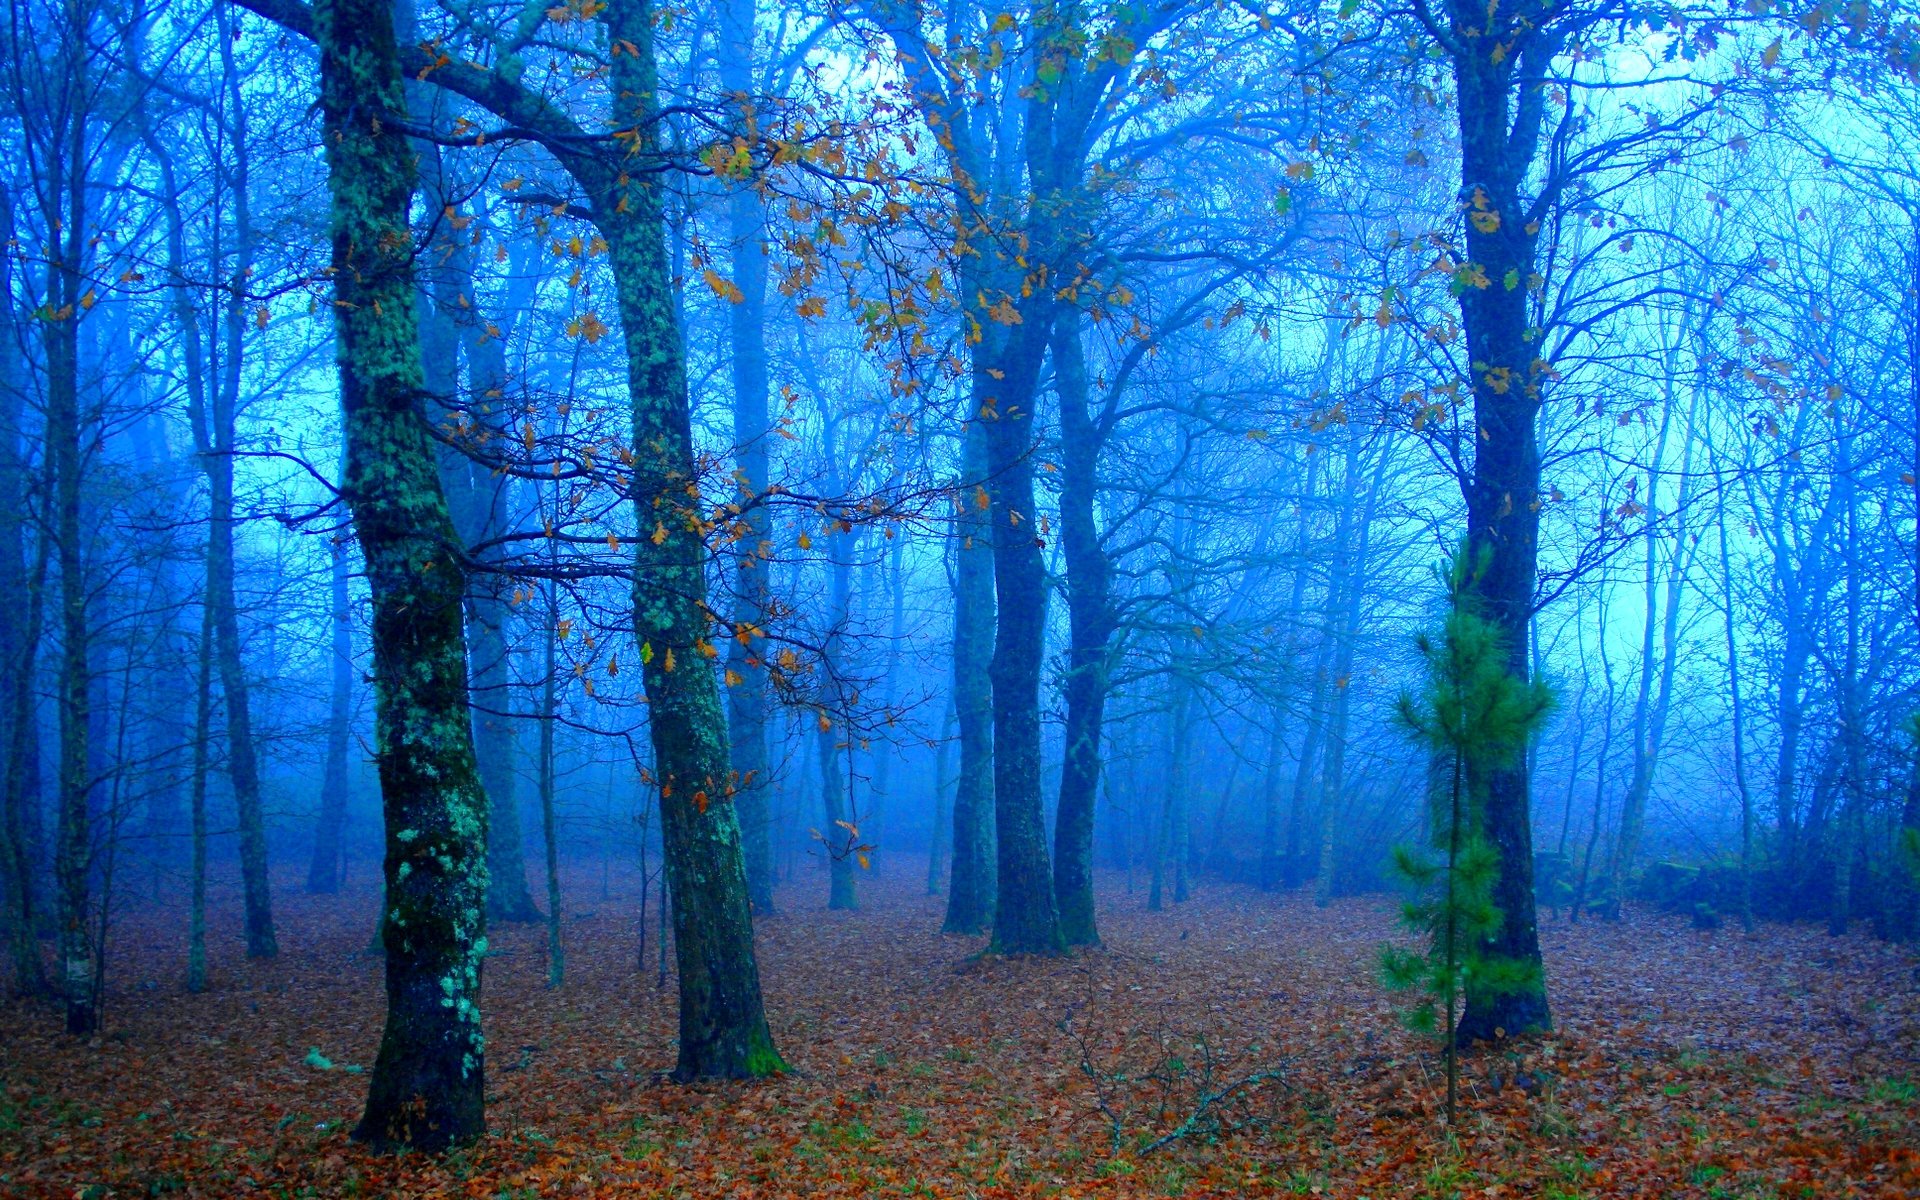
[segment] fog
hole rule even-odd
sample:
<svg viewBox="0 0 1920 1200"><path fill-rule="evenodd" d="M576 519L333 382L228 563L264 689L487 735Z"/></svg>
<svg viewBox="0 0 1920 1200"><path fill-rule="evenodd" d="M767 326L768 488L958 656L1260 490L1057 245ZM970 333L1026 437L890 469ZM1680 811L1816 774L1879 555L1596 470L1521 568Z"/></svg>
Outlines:
<svg viewBox="0 0 1920 1200"><path fill-rule="evenodd" d="M1156 1033L1154 1066L1102 1067L1086 1004L1045 1013L1092 1141L1035 1173L1074 1194L1110 1162L1182 1160L1167 1195L1295 1155L1249 1115L1335 1045L1284 1024L1279 978L1381 1043L1355 1070L1422 1072L1367 1117L1418 1132L1422 1169L1479 1169L1500 1095L1571 1095L1556 1066L1645 1014L1604 988L1710 954L1726 996L1645 1036L1676 1054L1784 1043L1833 1060L1841 1098L1914 1077L1916 1011L1902 973L1920 923L1920 104L1914 15L1896 5L1260 4L569 0L556 6L380 0L15 0L0 91L0 617L4 915L19 1056L0 1055L12 1128L64 1087L136 1101L137 1079L44 1080L103 1037L169 1055L152 1006L338 987L301 1018L361 1031L288 1069L337 1091L312 1145L369 1148L502 1154L503 1022L581 1013L567 1035L658 1075L622 1106L713 1079L852 1092L811 1032L849 1018L838 989L962 973L968 1005L1010 1009L1068 971L1193 1015L1271 1003L1265 1034ZM0 1188L157 1187L99 1138L72 1162L34 1141L0 1162ZM1808 1154L1830 1194L1892 1194L1907 1124L1892 1121ZM944 1194L987 1184L909 1141L864 1151ZM1458 1195L1469 1183L1372 1182L1328 1161L1293 1171L1335 1194ZM1530 1195L1629 1195L1604 1169L1608 1133L1568 1192L1514 1165ZM1851 1018L1782 1032L1769 1017L1807 994ZM1752 1147L1726 1177L1759 1196L1788 1185ZM189 1155L179 1186L218 1191L217 1162ZM652 1034L591 1026L631 1002ZM1788 985L1835 955L1873 966ZM1701 1157L1657 1177L1704 1189ZM977 1134L1045 1158L1038 1134ZM259 1178L297 1180L284 1146Z"/></svg>

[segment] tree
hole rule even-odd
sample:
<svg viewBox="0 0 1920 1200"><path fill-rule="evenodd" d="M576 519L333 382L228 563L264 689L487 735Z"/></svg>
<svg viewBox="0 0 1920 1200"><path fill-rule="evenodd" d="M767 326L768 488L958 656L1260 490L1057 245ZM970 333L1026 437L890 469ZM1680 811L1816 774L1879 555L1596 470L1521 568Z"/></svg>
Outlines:
<svg viewBox="0 0 1920 1200"><path fill-rule="evenodd" d="M1402 696L1396 714L1414 741L1431 756L1427 837L1439 857L1431 859L1403 846L1395 850L1396 868L1419 893L1403 906L1402 923L1430 940L1424 953L1391 946L1382 951L1382 973L1391 989L1421 991L1422 997L1408 1017L1415 1028L1437 1033L1445 1055L1448 1126L1457 1126L1457 1044L1464 1034L1455 1023L1462 995L1492 997L1539 988L1539 965L1524 957L1502 957L1493 952L1506 916L1497 903L1502 856L1486 834L1486 808L1495 777L1519 757L1553 705L1548 688L1513 675L1502 629L1478 613L1478 578L1492 555L1465 543L1442 574L1449 611L1438 637L1422 635L1416 643L1427 675L1423 694Z"/></svg>
<svg viewBox="0 0 1920 1200"><path fill-rule="evenodd" d="M246 115L233 55L229 8L217 6L223 84L233 130L232 155L223 172L233 202L232 265L222 323L221 374L203 381L192 412L196 448L208 485L207 603L212 610L213 650L220 686L228 745L227 764L237 810L240 835L247 956L272 959L278 952L271 911L266 834L248 680L242 659L234 559L235 502L234 487L235 426L240 409L246 332L248 281L254 269L254 232L251 228Z"/></svg>
<svg viewBox="0 0 1920 1200"><path fill-rule="evenodd" d="M605 73L619 136L601 140L520 80L524 42L502 38L499 69L437 60L416 46L402 54L403 67L511 123L521 136L540 142L585 194L585 206L566 209L591 221L604 243L615 286L630 405L632 465L620 478L643 535L634 546L631 601L661 798L667 884L671 893L680 996L679 1079L760 1077L783 1069L767 1028L755 958L739 818L732 801L738 785L729 761L725 716L711 662L719 653L713 643L698 492L688 393L665 240L653 6L645 0L617 0L595 10L597 26L619 50ZM296 33L312 36L315 13L296 0L241 0Z"/></svg>
<svg viewBox="0 0 1920 1200"><path fill-rule="evenodd" d="M747 179L735 180L727 195L727 230L733 282L742 297L729 313L728 338L732 358L733 432L745 529L735 556L736 628L765 630L771 623L772 601L766 558L771 553L770 524L762 499L768 488L770 467L766 323L768 259L761 199ZM774 898L768 803L770 772L767 747L769 700L766 676L748 639L735 638L728 646L728 669L742 681L728 689L728 728L733 767L739 779L734 803L742 825L750 899L756 911L773 912ZM754 123L755 0L727 0L721 7L717 59L720 84L735 105L743 128Z"/></svg>
<svg viewBox="0 0 1920 1200"><path fill-rule="evenodd" d="M407 110L391 7L382 0L320 0L311 14L321 60L321 99L328 157L338 353L347 454L341 492L353 514L371 593L377 758L386 826L384 918L387 1017L356 1139L380 1148L409 1147L436 1151L470 1140L484 1131L484 1051L479 1006L485 925L487 807L475 765L468 706L463 607L465 571L419 406L423 387L409 212L416 182L414 155L403 132Z"/></svg>

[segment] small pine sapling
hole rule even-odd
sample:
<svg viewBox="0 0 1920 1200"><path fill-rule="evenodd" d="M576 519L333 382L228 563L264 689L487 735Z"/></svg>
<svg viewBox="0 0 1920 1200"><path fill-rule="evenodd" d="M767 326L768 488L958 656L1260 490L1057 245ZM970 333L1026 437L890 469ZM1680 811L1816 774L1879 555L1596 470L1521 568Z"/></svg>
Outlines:
<svg viewBox="0 0 1920 1200"><path fill-rule="evenodd" d="M1468 986L1479 992L1511 991L1532 985L1534 967L1490 955L1485 949L1503 919L1493 899L1500 855L1483 833L1482 812L1490 773L1515 761L1553 706L1552 693L1543 683L1525 681L1509 673L1507 649L1498 628L1476 612L1472 585L1489 558L1462 545L1446 568L1436 571L1446 589L1449 611L1438 635L1421 634L1416 642L1427 677L1420 695L1402 694L1395 711L1402 728L1431 755L1427 851L1401 845L1393 850L1394 867L1415 893L1403 906L1402 923L1427 939L1425 950L1387 945L1381 952L1381 977L1390 990L1420 993L1406 1017L1411 1028L1438 1036L1446 1065L1446 1124L1453 1129L1457 1115L1457 1022L1459 1005Z"/></svg>

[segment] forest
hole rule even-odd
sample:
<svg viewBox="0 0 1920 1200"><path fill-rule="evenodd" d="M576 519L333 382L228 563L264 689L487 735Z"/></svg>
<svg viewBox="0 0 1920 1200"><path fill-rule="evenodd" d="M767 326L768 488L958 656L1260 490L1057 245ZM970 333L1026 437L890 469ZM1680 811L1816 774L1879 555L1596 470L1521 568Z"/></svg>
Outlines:
<svg viewBox="0 0 1920 1200"><path fill-rule="evenodd" d="M5 0L0 56L0 1196L1274 1197L1810 1200L1920 1196L1920 17L1903 0Z"/></svg>

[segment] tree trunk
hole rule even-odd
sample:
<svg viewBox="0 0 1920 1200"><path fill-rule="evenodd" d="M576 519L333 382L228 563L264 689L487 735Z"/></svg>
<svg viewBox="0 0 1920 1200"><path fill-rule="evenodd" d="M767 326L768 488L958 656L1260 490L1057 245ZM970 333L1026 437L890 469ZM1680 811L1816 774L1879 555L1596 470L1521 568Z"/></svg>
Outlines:
<svg viewBox="0 0 1920 1200"><path fill-rule="evenodd" d="M890 612L884 666L879 683L879 701L891 727L898 691L900 649L907 637L905 618L905 579L902 558L906 540L896 535L889 539L884 560L873 568L885 578ZM872 769L869 791L871 799L865 825L869 867L877 878L880 873L888 826L888 804L893 784L893 766L898 750L890 735L884 735L872 744L870 754ZM899 482L897 474L889 485Z"/></svg>
<svg viewBox="0 0 1920 1200"><path fill-rule="evenodd" d="M1855 480L1854 423L1835 410L1837 458L1835 484L1844 524L1844 651L1838 690L1845 782L1835 845L1833 902L1829 918L1829 933L1835 937L1847 933L1851 917L1854 860L1868 798L1866 685L1862 678L1861 629L1864 603Z"/></svg>
<svg viewBox="0 0 1920 1200"><path fill-rule="evenodd" d="M766 313L768 266L761 196L743 179L727 193L727 219L733 281L743 299L728 310L733 392L733 432L744 532L736 542L733 619L736 635L727 648L730 679L727 715L733 765L739 780L735 803L742 829L750 901L757 912L774 912L773 868L768 807L771 778L767 750L769 701L766 672L751 638L763 635L771 620L771 593L765 557L772 551L769 517L760 503L768 488L770 471ZM728 0L721 6L718 69L721 87L739 103L742 122L751 120L754 83L754 0Z"/></svg>
<svg viewBox="0 0 1920 1200"><path fill-rule="evenodd" d="M250 219L247 138L238 76L232 56L232 39L223 33L219 40L231 115L236 126L227 181L233 204L234 271L224 314L222 377L213 388L207 443L200 448L209 487L209 541L206 601L213 613L216 664L220 680L228 743L228 769L238 816L247 957L271 958L277 955L268 872L268 851L256 748L254 743L248 681L242 657L235 583L233 536L236 527L233 466L247 318L244 298L252 271L253 241ZM229 21L229 9L218 7L222 27Z"/></svg>
<svg viewBox="0 0 1920 1200"><path fill-rule="evenodd" d="M1537 54L1552 55L1552 42L1539 34L1522 54L1489 56L1481 47L1512 29L1518 18L1503 12L1496 31L1484 9L1466 0L1453 0L1452 23L1457 52L1453 54L1462 155L1462 196L1476 216L1465 222L1466 252L1490 285L1465 285L1459 295L1473 398L1474 453L1470 476L1462 481L1467 510L1467 539L1478 570L1472 587L1484 615L1506 638L1509 673L1523 683L1529 679L1528 637L1537 571L1541 460L1534 429L1546 379L1527 308L1538 224L1530 222L1519 193L1538 143L1538 88L1522 88L1518 114L1509 111L1518 59L1534 69ZM1529 775L1524 755L1513 766L1492 772L1483 812L1483 829L1499 860L1499 872L1492 897L1504 920L1482 952L1533 976L1525 985L1495 990L1469 985L1457 1036L1468 1041L1548 1028L1551 1022L1539 945L1533 879Z"/></svg>
<svg viewBox="0 0 1920 1200"><path fill-rule="evenodd" d="M1673 547L1663 601L1657 589L1657 486L1674 404L1668 393L1646 497L1648 526L1646 536L1645 616L1642 651L1642 675L1635 716L1634 770L1622 807L1620 832L1611 869L1616 897L1624 897L1644 826L1645 809L1664 742L1664 734L1671 703L1678 650L1680 612L1690 553L1686 527L1690 491L1693 438L1692 413L1688 415L1678 489L1674 505ZM1656 668L1653 652L1656 622L1662 636L1662 652Z"/></svg>
<svg viewBox="0 0 1920 1200"><path fill-rule="evenodd" d="M1329 638L1332 642L1330 691L1321 785L1319 865L1316 884L1316 904L1323 907L1335 897L1335 834L1344 798L1344 768L1350 709L1350 687L1362 619L1368 551L1374 516L1392 457L1392 442L1383 445L1370 481L1355 481L1361 463L1359 439L1350 433L1343 481L1344 495L1337 524L1335 556L1326 611ZM1364 501L1355 494L1356 482L1365 489Z"/></svg>
<svg viewBox="0 0 1920 1200"><path fill-rule="evenodd" d="M950 826L949 769L950 746L954 735L955 716L951 696L949 696L942 727L942 733L935 752L933 786L933 811L930 835L929 860L925 894L932 896L939 894L939 883L947 855L947 837Z"/></svg>
<svg viewBox="0 0 1920 1200"><path fill-rule="evenodd" d="M93 773L89 744L92 709L88 584L81 538L82 475L85 460L78 390L78 331L86 238L86 116L78 94L83 85L83 44L70 44L66 84L72 91L65 126L54 133L63 142L48 158L51 176L44 183L55 261L48 267L46 308L58 318L41 322L46 378L46 444L53 485L51 525L61 583L61 661L57 685L59 724L59 813L55 870L59 904L61 983L68 1033L87 1036L97 1029L96 960L90 932L92 851L91 804Z"/></svg>
<svg viewBox="0 0 1920 1200"><path fill-rule="evenodd" d="M1268 709L1268 742L1267 765L1261 780L1261 804L1262 826L1258 880L1261 890L1271 892L1281 884L1281 814L1279 802L1279 782L1284 753L1284 743L1281 733L1282 713L1276 703Z"/></svg>
<svg viewBox="0 0 1920 1200"><path fill-rule="evenodd" d="M356 1139L381 1148L408 1146L434 1152L479 1136L484 1130L484 1062L479 1003L485 920L487 807L475 767L469 718L462 604L464 572L427 429L416 406L423 387L408 218L416 177L415 155L401 131L406 111L391 6L383 0L320 0L314 9L329 176L338 351L347 447L343 489L362 548L371 599L377 755L386 825L383 921L387 1017Z"/></svg>
<svg viewBox="0 0 1920 1200"><path fill-rule="evenodd" d="M1746 766L1745 739L1745 709L1740 669L1739 648L1735 625L1733 580L1727 535L1725 497L1723 491L1718 509L1719 556L1721 570L1724 629L1731 710L1732 766L1740 802L1739 905L1743 932L1753 932L1752 884L1754 809Z"/></svg>
<svg viewBox="0 0 1920 1200"><path fill-rule="evenodd" d="M190 801L190 897L186 989L193 994L204 992L207 986L206 934L207 930L206 908L208 841L207 793L211 728L211 682L215 632L211 606L203 603L195 682L193 741L191 758Z"/></svg>
<svg viewBox="0 0 1920 1200"><path fill-rule="evenodd" d="M829 863L829 910L852 910L858 907L854 869L860 839L853 813L849 811L849 771L853 750L852 725L835 722L828 707L822 706L817 715L816 740L824 815L823 837ZM829 589L828 629L823 639L822 668L829 686L833 686L841 675L840 646L851 614L852 560L857 554L857 540L836 528L827 534ZM825 490L830 495L839 495L842 487L837 466L829 465ZM825 451L830 464L835 463L834 422L828 420Z"/></svg>
<svg viewBox="0 0 1920 1200"><path fill-rule="evenodd" d="M990 927L995 903L993 736L991 686L986 667L995 619L993 570L984 487L980 482L987 474L984 428L975 420L964 435L964 469L956 494L956 518L952 548L954 565L953 670L952 692L959 738L959 771L953 808L953 854L944 932L975 935Z"/></svg>
<svg viewBox="0 0 1920 1200"><path fill-rule="evenodd" d="M1061 528L1069 617L1068 673L1064 685L1065 741L1055 829L1054 882L1062 936L1068 945L1099 944L1094 905L1093 860L1095 806L1100 781L1104 707L1108 692L1109 640L1116 624L1110 599L1111 569L1095 520L1101 438L1087 406L1087 383L1078 312L1068 312L1056 321L1052 342L1062 428Z"/></svg>
<svg viewBox="0 0 1920 1200"><path fill-rule="evenodd" d="M680 987L678 1079L759 1077L784 1069L766 1024L754 948L744 859L724 712L710 661L713 655L698 501L687 507L687 489L696 476L687 390L667 264L660 177L649 172L633 176L616 173L591 197L614 271L629 371L634 456L632 491L639 528L653 532L638 539L634 588L635 636L640 643L656 773L661 785L666 872ZM657 71L654 49L654 11L650 0L613 0L602 14L610 36L630 51L611 60L610 81L624 108L620 119L638 121L631 150L643 156L657 151Z"/></svg>
<svg viewBox="0 0 1920 1200"><path fill-rule="evenodd" d="M321 803L307 885L310 894L334 894L340 886L341 842L350 790L349 753L351 738L351 706L353 669L347 543L336 537L331 548L331 690L326 754L321 785Z"/></svg>
<svg viewBox="0 0 1920 1200"><path fill-rule="evenodd" d="M506 578L484 569L471 576L464 602L472 731L479 777L489 802L487 919L491 923L530 923L543 919L527 883L524 838L518 793L519 723L511 712L514 702L513 650L506 632L512 614L503 594ZM456 238L427 255L428 270L419 295L421 347L426 378L437 381L442 404L453 403L461 353L466 355L470 401L483 407L498 402L508 385L505 351L509 335L491 336L481 326L470 245ZM453 524L465 547L481 546L507 531L506 497L510 480L477 464L455 446L436 445L437 468ZM454 189L448 186L436 145L415 141L428 212L445 212L456 204ZM532 302L531 287L517 271L511 279L502 323L507 326ZM432 111L425 83L408 81L409 109L423 122ZM497 549L477 552L484 563L498 559Z"/></svg>
<svg viewBox="0 0 1920 1200"><path fill-rule="evenodd" d="M993 718L993 763L997 873L992 946L999 953L1052 955L1064 948L1053 891L1042 802L1039 688L1045 634L1046 580L1034 486L1034 399L1043 346L1018 339L1006 353L975 361L974 388L977 418L985 424L997 622L990 670ZM995 359L998 378L988 373L987 363Z"/></svg>
<svg viewBox="0 0 1920 1200"><path fill-rule="evenodd" d="M1187 802L1192 684L1182 675L1177 673L1172 677L1170 701L1167 713L1167 750L1165 782L1155 834L1154 856L1147 905L1148 911L1162 911L1170 895L1172 903L1182 903L1188 898L1186 874L1187 828Z"/></svg>
<svg viewBox="0 0 1920 1200"><path fill-rule="evenodd" d="M561 928L561 898L558 865L557 828L555 798L555 743L557 656L558 589L556 584L548 582L548 617L544 650L542 698L542 718L539 731L538 764L539 797L545 850L546 885L548 906L546 916L549 958L548 985L555 989L564 984L565 962ZM554 520L559 519L557 497Z"/></svg>
<svg viewBox="0 0 1920 1200"><path fill-rule="evenodd" d="M27 808L39 806L38 792L29 789L28 759L37 753L36 678L44 619L44 590L49 544L44 534L38 538L32 567L28 561L29 512L26 500L33 490L22 445L23 361L10 302L0 312L0 494L12 499L0 509L0 657L5 673L4 697L5 765L0 770L0 882L4 882L4 919L15 994L37 996L50 990L38 941L37 847L29 841ZM10 197L0 188L0 238L11 244L16 230ZM14 256L0 256L0 296L13 297Z"/></svg>

